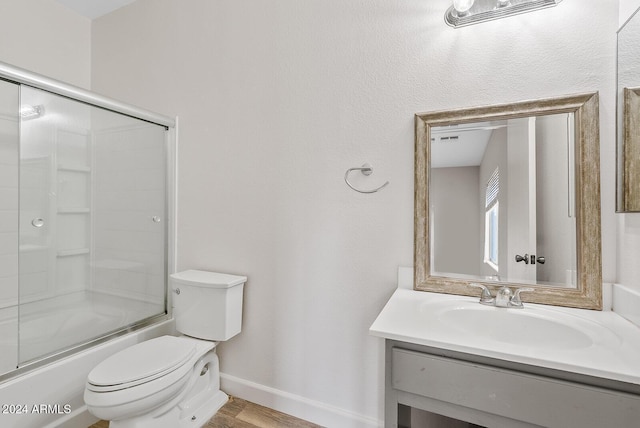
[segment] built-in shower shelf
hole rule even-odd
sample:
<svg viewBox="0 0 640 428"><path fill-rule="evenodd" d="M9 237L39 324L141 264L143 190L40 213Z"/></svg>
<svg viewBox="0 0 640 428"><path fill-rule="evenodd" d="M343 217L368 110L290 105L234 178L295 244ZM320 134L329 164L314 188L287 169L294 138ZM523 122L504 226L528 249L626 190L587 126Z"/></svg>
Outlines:
<svg viewBox="0 0 640 428"><path fill-rule="evenodd" d="M89 254L90 250L87 248L78 248L80 249L61 250L57 251L57 257L67 257L80 255Z"/></svg>
<svg viewBox="0 0 640 428"><path fill-rule="evenodd" d="M79 172L87 173L91 172L91 168L90 167L80 166L76 166L68 165L60 164L62 165L58 165L57 169L60 171Z"/></svg>
<svg viewBox="0 0 640 428"><path fill-rule="evenodd" d="M57 212L59 213L57 214L89 214L91 209L87 208L59 208Z"/></svg>

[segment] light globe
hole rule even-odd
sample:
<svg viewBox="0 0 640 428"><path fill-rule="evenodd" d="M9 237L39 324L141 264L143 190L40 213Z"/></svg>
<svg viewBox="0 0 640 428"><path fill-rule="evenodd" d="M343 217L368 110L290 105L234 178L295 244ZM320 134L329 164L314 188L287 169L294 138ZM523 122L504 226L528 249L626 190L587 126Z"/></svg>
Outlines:
<svg viewBox="0 0 640 428"><path fill-rule="evenodd" d="M456 11L459 15L463 15L467 14L470 9L473 5L475 0L453 0L453 6Z"/></svg>

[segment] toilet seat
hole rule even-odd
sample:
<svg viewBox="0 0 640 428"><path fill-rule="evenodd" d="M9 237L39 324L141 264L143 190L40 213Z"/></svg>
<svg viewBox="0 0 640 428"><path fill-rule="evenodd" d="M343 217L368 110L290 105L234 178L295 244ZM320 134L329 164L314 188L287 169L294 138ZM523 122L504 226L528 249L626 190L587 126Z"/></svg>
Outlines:
<svg viewBox="0 0 640 428"><path fill-rule="evenodd" d="M181 368L192 359L196 351L196 343L180 337L168 336L162 336L136 345L113 355L102 362L92 370L87 379L87 389L97 392L111 392L134 387L166 376L170 373Z"/></svg>
<svg viewBox="0 0 640 428"><path fill-rule="evenodd" d="M133 416L150 410L167 402L180 393L188 383L197 360L215 347L217 343L186 337L162 336L133 346L111 356L94 368L88 377L84 395L85 402L95 416L108 420L116 420Z"/></svg>

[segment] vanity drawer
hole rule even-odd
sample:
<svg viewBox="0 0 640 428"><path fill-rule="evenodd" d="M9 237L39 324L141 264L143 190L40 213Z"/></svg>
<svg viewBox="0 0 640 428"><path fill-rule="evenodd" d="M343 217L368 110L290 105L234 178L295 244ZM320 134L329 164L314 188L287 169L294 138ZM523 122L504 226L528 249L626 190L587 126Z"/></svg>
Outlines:
<svg viewBox="0 0 640 428"><path fill-rule="evenodd" d="M394 389L472 409L550 428L625 427L637 426L640 416L640 396L525 373L393 347L392 351L391 374L391 384Z"/></svg>

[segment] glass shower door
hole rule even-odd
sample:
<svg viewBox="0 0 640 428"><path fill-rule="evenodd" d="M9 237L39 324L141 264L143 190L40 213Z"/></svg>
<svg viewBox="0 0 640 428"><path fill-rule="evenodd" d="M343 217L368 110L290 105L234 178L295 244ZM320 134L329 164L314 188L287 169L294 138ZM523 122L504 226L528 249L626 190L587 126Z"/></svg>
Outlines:
<svg viewBox="0 0 640 428"><path fill-rule="evenodd" d="M20 151L20 266L19 363L25 363L81 345L166 311L165 297L166 247L165 207L166 181L165 140L166 128L34 88L23 86L21 92Z"/></svg>
<svg viewBox="0 0 640 428"><path fill-rule="evenodd" d="M19 134L18 119L19 85L0 80L0 375L15 369L17 365L18 351L18 199L18 148Z"/></svg>

